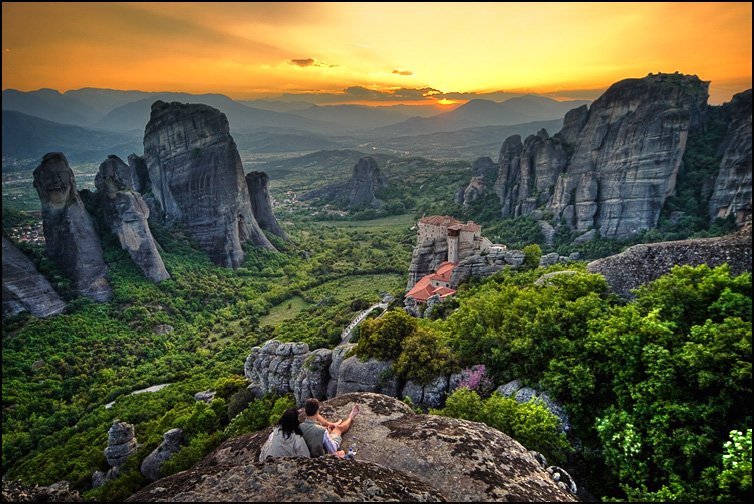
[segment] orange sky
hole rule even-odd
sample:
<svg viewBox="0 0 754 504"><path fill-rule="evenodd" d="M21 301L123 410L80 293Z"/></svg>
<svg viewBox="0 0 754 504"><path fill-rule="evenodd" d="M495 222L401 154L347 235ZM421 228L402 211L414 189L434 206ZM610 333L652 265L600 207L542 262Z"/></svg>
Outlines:
<svg viewBox="0 0 754 504"><path fill-rule="evenodd" d="M752 85L752 3L521 3L185 3L2 3L2 89L34 90L43 87L64 90L91 87L156 91L216 92L243 99L303 92L339 92L355 85L378 91L426 88L447 92L531 91L566 97L592 97L615 81L654 72L694 73L711 82L711 103L719 103Z"/></svg>

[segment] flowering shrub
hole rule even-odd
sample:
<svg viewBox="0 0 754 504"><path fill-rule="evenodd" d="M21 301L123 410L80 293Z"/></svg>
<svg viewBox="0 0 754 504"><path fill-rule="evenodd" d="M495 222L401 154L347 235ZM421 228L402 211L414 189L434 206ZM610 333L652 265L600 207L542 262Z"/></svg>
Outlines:
<svg viewBox="0 0 754 504"><path fill-rule="evenodd" d="M486 367L484 364L480 364L461 370L461 378L458 386L467 388L471 391L476 391L480 396L485 397L489 396L494 389L494 385L487 373Z"/></svg>

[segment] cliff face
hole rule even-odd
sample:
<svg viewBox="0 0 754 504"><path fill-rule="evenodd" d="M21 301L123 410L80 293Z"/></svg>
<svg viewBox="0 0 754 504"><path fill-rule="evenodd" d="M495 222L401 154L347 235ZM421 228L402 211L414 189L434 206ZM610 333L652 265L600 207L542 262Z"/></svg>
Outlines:
<svg viewBox="0 0 754 504"><path fill-rule="evenodd" d="M710 219L723 218L734 215L739 226L752 214L752 89L734 96L731 102L725 105L729 110L731 118L727 133L722 145L723 155L718 175L715 182L714 189L709 205L709 211Z"/></svg>
<svg viewBox="0 0 754 504"><path fill-rule="evenodd" d="M562 131L550 140L543 132L528 138L523 145L514 137L505 140L500 156L500 171L496 186L504 218L530 214L537 207L542 207L553 214L555 220L581 233L596 228L602 237L618 239L628 238L641 231L655 226L666 198L673 193L689 130L699 124L706 104L708 84L694 76L660 74L638 79L628 79L614 84L588 108L581 107L566 114Z"/></svg>
<svg viewBox="0 0 754 504"><path fill-rule="evenodd" d="M375 160L370 157L362 157L354 167L351 178L344 183L332 184L305 194L299 199L308 200L316 198L341 205L351 209L366 208L379 208L384 203L375 197L375 192L382 188L387 187L388 183L386 178L380 170Z"/></svg>
<svg viewBox="0 0 754 504"><path fill-rule="evenodd" d="M237 268L245 257L240 244L248 240L259 246L274 250L254 218L238 150L230 132L226 116L215 109L206 105L157 102L153 104L150 120L146 127L144 141L144 157L149 174L153 194L163 210L167 221L181 223L216 264Z"/></svg>
<svg viewBox="0 0 754 504"><path fill-rule="evenodd" d="M118 238L122 248L128 252L131 257L147 278L155 283L170 278L147 223L150 213L149 208L139 193L129 189L129 184L133 183L129 166L116 156L110 156L100 166L95 180L95 184L107 223Z"/></svg>
<svg viewBox="0 0 754 504"><path fill-rule="evenodd" d="M66 306L44 276L39 273L32 261L17 248L3 232L2 241L2 310L3 316L13 316L26 310L37 318L45 318L62 312Z"/></svg>
<svg viewBox="0 0 754 504"><path fill-rule="evenodd" d="M104 260L100 241L95 231L90 217L85 208L77 191L73 173L63 153L49 153L44 156L42 163L33 172L35 188L41 200L46 252L73 281L73 288L78 294L86 296L98 302L106 302L113 294L105 278L108 270Z"/></svg>
<svg viewBox="0 0 754 504"><path fill-rule="evenodd" d="M551 139L543 128L535 135L531 135L522 143L519 135L515 135L505 140L501 149L499 164L499 176L495 184L495 190L502 204L501 215L505 218L512 218L530 214L534 210L548 201L558 177L567 165L567 154L559 140Z"/></svg>
<svg viewBox="0 0 754 504"><path fill-rule="evenodd" d="M262 229L266 230L287 241L291 240L278 223L273 212L271 198L269 192L269 178L266 173L254 171L246 174L246 182L248 189L253 214L259 225Z"/></svg>
<svg viewBox="0 0 754 504"><path fill-rule="evenodd" d="M264 463L257 462L261 447L269 435L270 429L228 440L190 470L159 480L130 497L127 501L214 501L221 500L282 501L320 500L463 501L576 501L575 497L553 480L534 455L508 436L483 424L445 417L416 414L399 400L372 393L352 393L322 403L321 412L327 418L345 418L355 403L362 408L351 428L343 437L343 447L357 444L356 460L346 461L332 457L271 459Z"/></svg>
<svg viewBox="0 0 754 504"><path fill-rule="evenodd" d="M411 262L409 266L409 275L407 289L411 288L424 276L437 270L441 263L448 260L448 243L446 237L438 238L430 238L422 240L418 240L417 244L413 250Z"/></svg>

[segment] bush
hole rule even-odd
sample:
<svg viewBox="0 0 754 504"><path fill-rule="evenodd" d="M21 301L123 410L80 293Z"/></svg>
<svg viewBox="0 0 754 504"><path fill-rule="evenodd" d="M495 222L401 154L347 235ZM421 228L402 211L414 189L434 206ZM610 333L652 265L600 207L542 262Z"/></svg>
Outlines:
<svg viewBox="0 0 754 504"><path fill-rule="evenodd" d="M379 319L367 319L362 323L359 338L355 353L362 358L373 358L383 360L396 360L401 352L404 339L415 332L417 325L417 320L401 310L392 310Z"/></svg>
<svg viewBox="0 0 754 504"><path fill-rule="evenodd" d="M431 411L435 414L480 422L507 434L529 449L538 451L555 464L560 464L564 462L568 453L571 449L565 435L559 428L560 420L537 402L519 403L513 399L494 394L485 401L475 392L463 387L455 390L447 399L445 409Z"/></svg>
<svg viewBox="0 0 754 504"><path fill-rule="evenodd" d="M527 269L534 269L538 267L542 254L540 246L536 244L532 244L525 246L522 250L525 254L523 266Z"/></svg>
<svg viewBox="0 0 754 504"><path fill-rule="evenodd" d="M455 360L451 350L441 343L437 335L430 331L419 327L414 333L404 339L402 351L394 365L395 371L403 378L413 381L422 386L429 384L432 380L441 375L450 373L453 368Z"/></svg>

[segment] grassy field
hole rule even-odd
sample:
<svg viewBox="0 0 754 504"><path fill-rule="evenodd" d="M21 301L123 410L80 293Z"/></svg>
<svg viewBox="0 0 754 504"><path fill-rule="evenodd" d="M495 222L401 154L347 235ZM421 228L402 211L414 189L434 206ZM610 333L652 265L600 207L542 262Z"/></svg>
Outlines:
<svg viewBox="0 0 754 504"><path fill-rule="evenodd" d="M302 310L312 305L312 304L299 296L295 296L271 308L269 313L260 319L260 325L267 325L274 326L285 320L293 318Z"/></svg>
<svg viewBox="0 0 754 504"><path fill-rule="evenodd" d="M404 214L402 215L394 215L376 219L357 221L317 221L316 224L324 226L342 228L380 229L400 227L411 227L417 222L412 214Z"/></svg>
<svg viewBox="0 0 754 504"><path fill-rule="evenodd" d="M306 291L307 296L316 299L323 299L328 297L332 297L344 301L352 300L360 298L376 302L380 300L380 292L392 292L405 287L406 279L403 275L393 274L372 274L370 275L364 275L350 276L346 278L327 282Z"/></svg>

